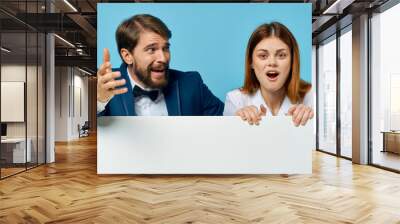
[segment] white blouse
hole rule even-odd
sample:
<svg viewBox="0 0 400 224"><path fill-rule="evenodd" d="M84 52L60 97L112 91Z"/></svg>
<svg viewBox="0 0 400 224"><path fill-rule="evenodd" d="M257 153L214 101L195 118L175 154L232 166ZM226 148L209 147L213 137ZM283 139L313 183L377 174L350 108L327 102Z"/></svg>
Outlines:
<svg viewBox="0 0 400 224"><path fill-rule="evenodd" d="M268 109L266 115L272 115L271 111L266 104L261 94L260 88L255 94L251 95L242 93L238 88L227 93L226 97L224 110L223 115L226 116L235 116L236 111L246 106L255 105L258 109L262 104ZM278 116L285 115L293 104L291 103L289 98L286 96L277 114ZM312 108L313 108L313 101L314 101L311 89L305 96L302 103L303 104Z"/></svg>

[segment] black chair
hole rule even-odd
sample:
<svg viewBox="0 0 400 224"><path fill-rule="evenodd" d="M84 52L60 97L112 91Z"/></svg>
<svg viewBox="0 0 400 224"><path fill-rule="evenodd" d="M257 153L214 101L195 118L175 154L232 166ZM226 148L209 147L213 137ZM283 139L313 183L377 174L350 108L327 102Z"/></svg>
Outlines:
<svg viewBox="0 0 400 224"><path fill-rule="evenodd" d="M89 131L90 127L89 121L85 121L84 125L81 128L79 124L78 125L79 138L82 137L87 137L89 135Z"/></svg>

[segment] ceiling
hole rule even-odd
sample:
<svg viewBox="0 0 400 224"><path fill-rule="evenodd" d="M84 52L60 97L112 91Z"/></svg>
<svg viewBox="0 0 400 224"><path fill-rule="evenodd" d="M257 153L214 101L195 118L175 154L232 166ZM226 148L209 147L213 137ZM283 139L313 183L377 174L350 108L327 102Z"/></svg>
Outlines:
<svg viewBox="0 0 400 224"><path fill-rule="evenodd" d="M36 35L28 35L25 39L25 29L28 32L55 32L60 38L55 38L56 65L67 65L79 66L95 72L96 68L96 36L97 22L96 7L97 3L156 2L256 2L283 3L312 3L313 15L312 19L313 29L313 39L314 43L320 39L330 35L335 29L332 30L338 20L346 21L345 18L351 23L351 17L359 14L367 10L375 8L382 4L388 0L247 0L249 1L240 0L236 1L228 0L189 1L145 0L74 0L1 0L0 5L0 26L3 34L1 43L8 43L7 48L13 50L15 58L23 58L20 56L29 55L43 47L41 43L37 43L36 39ZM54 13L47 13L52 10ZM27 50L24 50L27 43ZM345 21L342 26L346 25Z"/></svg>

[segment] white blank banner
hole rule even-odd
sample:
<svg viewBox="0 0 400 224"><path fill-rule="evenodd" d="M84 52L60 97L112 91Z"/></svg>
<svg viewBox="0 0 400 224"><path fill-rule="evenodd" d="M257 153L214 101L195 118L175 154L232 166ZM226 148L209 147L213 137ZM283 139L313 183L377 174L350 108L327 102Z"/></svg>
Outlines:
<svg viewBox="0 0 400 224"><path fill-rule="evenodd" d="M294 127L290 117L264 117L259 126L252 126L236 117L158 117L99 117L97 135L97 174L310 174L312 170L312 151L314 147L313 126L310 120L306 126Z"/></svg>

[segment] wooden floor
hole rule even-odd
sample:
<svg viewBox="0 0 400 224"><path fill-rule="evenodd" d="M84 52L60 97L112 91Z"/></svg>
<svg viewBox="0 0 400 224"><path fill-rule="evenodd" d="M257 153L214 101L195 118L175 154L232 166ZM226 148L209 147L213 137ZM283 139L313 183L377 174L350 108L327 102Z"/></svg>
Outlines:
<svg viewBox="0 0 400 224"><path fill-rule="evenodd" d="M388 167L396 170L400 170L400 154L398 154L390 152L383 152L376 150L378 151L374 151L373 157L372 159L374 164L380 165L386 167Z"/></svg>
<svg viewBox="0 0 400 224"><path fill-rule="evenodd" d="M67 144L56 144L56 163L39 167L0 181L0 223L159 223L215 223L219 224L232 223L368 223L377 224L400 223L400 175L369 166L352 165L351 162L318 152L314 152L313 175L240 175L164 176L134 176L130 175L108 176L97 176L96 171L96 138L91 137Z"/></svg>
<svg viewBox="0 0 400 224"><path fill-rule="evenodd" d="M1 168L1 176L2 178L18 173L26 170L25 166L24 168Z"/></svg>
<svg viewBox="0 0 400 224"><path fill-rule="evenodd" d="M26 171L28 169L32 169L38 166L36 165L38 164L29 164L28 162L27 167L25 167L25 164L18 164L18 167L14 167L8 168L10 167L5 168L1 168L0 173L1 171L1 178L5 178L9 176L14 175L21 172Z"/></svg>

